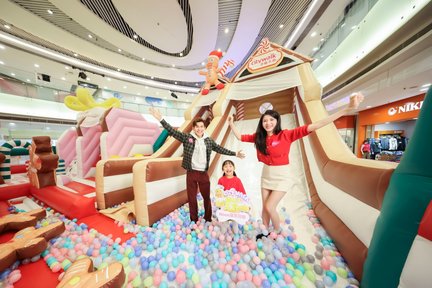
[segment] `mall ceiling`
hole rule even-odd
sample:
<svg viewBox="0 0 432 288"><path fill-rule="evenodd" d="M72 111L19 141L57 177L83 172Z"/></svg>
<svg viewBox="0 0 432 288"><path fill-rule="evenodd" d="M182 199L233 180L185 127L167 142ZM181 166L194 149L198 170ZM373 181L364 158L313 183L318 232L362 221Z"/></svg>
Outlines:
<svg viewBox="0 0 432 288"><path fill-rule="evenodd" d="M38 84L35 74L48 74L52 81L43 85L67 91L80 79L96 84L102 88L138 95L165 98L175 101L192 102L204 78L198 74L210 51L219 49L225 53L224 59L233 59L238 68L255 49L262 38L266 37L276 43L306 55L312 55L348 5L355 1L347 0L181 0L140 0L0 0L0 73L26 82ZM385 61L379 62L397 42L380 48L379 53L348 71L351 79L347 76L325 87L326 104L341 99L353 91L364 90L369 94L363 108L387 103L391 97L407 97L421 93L422 85L432 80L431 35L429 31L408 46L395 52ZM181 97L175 99L170 96L170 91L176 91ZM380 69L368 70L372 65L380 65ZM85 72L85 77L80 77L79 72ZM430 2L425 10L431 11ZM404 33L409 36L415 30ZM391 95L384 99L381 95Z"/></svg>

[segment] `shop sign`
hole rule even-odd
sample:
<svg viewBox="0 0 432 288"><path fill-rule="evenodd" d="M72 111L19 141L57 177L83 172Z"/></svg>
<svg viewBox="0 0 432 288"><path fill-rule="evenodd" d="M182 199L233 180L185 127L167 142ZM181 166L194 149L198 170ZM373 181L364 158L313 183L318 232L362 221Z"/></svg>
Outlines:
<svg viewBox="0 0 432 288"><path fill-rule="evenodd" d="M265 37L261 43L260 43L256 53L247 64L247 68L249 72L253 73L275 67L281 62L283 58L283 54L282 52L271 47L269 40Z"/></svg>
<svg viewBox="0 0 432 288"><path fill-rule="evenodd" d="M421 109L423 102L424 101L419 101L417 102L410 102L406 103L403 105L389 108L388 111L388 115L393 116L397 114L400 114Z"/></svg>

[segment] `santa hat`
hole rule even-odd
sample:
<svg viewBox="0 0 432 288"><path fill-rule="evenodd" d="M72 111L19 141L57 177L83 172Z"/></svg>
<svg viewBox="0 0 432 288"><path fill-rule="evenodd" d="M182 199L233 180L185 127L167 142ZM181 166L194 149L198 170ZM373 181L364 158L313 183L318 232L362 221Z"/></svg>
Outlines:
<svg viewBox="0 0 432 288"><path fill-rule="evenodd" d="M215 56L219 58L219 59L222 58L223 54L221 51L215 50L211 52L210 52L209 56Z"/></svg>

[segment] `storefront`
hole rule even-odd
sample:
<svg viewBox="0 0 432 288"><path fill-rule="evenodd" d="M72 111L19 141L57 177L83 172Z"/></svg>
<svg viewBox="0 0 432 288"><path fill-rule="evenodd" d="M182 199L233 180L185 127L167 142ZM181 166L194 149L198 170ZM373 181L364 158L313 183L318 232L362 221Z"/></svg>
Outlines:
<svg viewBox="0 0 432 288"><path fill-rule="evenodd" d="M358 119L357 156L362 157L361 149L360 148L363 142L367 140L371 147L371 158L376 160L399 161L405 150L413 133L416 121L420 111L425 95L424 93L416 96L370 109L359 112Z"/></svg>
<svg viewBox="0 0 432 288"><path fill-rule="evenodd" d="M350 149L350 150L354 152L354 147L355 129L355 125L356 121L355 116L343 116L336 120L334 123L341 137L346 144Z"/></svg>

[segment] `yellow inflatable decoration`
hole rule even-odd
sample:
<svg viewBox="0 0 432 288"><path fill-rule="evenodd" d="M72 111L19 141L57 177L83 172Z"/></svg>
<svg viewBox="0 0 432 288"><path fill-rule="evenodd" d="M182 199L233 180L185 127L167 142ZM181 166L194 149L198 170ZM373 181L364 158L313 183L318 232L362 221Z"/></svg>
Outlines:
<svg viewBox="0 0 432 288"><path fill-rule="evenodd" d="M107 109L114 107L120 108L121 104L120 100L116 98L110 98L102 102L96 102L93 97L87 89L83 88L77 88L76 92L76 96L71 96L73 95L66 96L64 100L64 104L69 108L76 111L85 111L97 107L102 107Z"/></svg>

